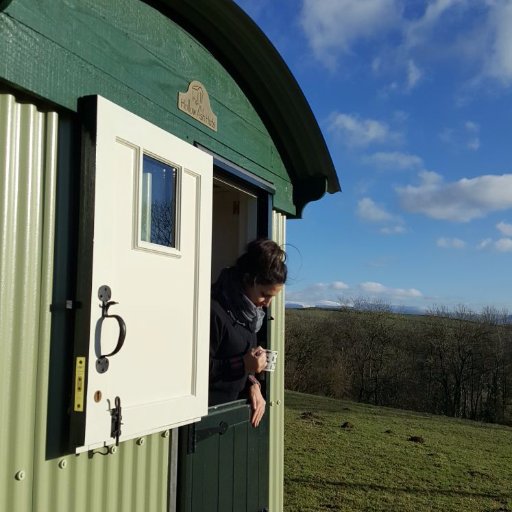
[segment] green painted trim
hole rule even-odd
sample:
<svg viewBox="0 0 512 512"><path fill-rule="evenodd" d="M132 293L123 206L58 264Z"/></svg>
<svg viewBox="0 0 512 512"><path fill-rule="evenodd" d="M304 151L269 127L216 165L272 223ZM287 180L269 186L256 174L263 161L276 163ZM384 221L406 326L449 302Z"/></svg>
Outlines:
<svg viewBox="0 0 512 512"><path fill-rule="evenodd" d="M297 216L301 217L303 209L307 203L321 199L327 191L326 189L327 181L324 177L320 176L310 177L300 180L294 187L293 194L293 198L297 211Z"/></svg>

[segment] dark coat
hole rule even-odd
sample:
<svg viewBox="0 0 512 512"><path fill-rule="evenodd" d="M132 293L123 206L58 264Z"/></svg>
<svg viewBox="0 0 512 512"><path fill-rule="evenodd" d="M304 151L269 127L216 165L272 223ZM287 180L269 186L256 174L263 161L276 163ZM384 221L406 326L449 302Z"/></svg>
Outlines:
<svg viewBox="0 0 512 512"><path fill-rule="evenodd" d="M209 405L216 405L245 397L243 393L247 384L248 375L245 370L242 356L249 350L257 346L257 338L256 333L250 331L246 326L235 319L217 299L213 298L211 304L210 351L209 398Z"/></svg>

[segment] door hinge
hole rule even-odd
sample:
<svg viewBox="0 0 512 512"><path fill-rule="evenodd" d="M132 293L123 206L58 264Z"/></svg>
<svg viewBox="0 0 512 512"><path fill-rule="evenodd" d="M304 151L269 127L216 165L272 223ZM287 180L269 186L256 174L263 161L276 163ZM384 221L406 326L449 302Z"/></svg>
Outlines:
<svg viewBox="0 0 512 512"><path fill-rule="evenodd" d="M187 450L187 454L195 453L197 443L210 437L216 434L222 436L227 432L229 428L229 424L225 421L221 421L218 426L211 427L198 429L195 423L189 425L188 431Z"/></svg>
<svg viewBox="0 0 512 512"><path fill-rule="evenodd" d="M82 305L81 302L69 299L66 299L65 302L61 303L51 304L49 308L51 313L55 312L60 311L69 311L73 310L80 309Z"/></svg>

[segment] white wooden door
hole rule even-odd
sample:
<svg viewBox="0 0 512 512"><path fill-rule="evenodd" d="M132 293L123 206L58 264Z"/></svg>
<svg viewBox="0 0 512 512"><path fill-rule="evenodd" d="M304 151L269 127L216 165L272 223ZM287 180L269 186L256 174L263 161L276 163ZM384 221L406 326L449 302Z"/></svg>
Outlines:
<svg viewBox="0 0 512 512"><path fill-rule="evenodd" d="M213 161L211 156L99 96L97 102L94 202L94 237L92 255L92 274L89 352L85 362L87 376L82 405L75 376L75 414L83 406L85 417L85 434L82 446L77 447L77 452L113 443L112 430L112 413L118 397L122 410L121 441L195 421L207 414L212 192ZM110 287L112 302L107 313L119 316L126 325L126 338L119 352L108 358L107 370L98 360L115 349L119 339L120 323L115 317L103 318L97 291L104 286Z"/></svg>

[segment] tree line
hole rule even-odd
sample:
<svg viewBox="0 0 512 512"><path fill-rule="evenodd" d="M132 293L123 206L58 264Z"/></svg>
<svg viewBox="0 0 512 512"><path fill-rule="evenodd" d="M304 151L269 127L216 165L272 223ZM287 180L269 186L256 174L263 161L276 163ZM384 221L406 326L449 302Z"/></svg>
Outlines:
<svg viewBox="0 0 512 512"><path fill-rule="evenodd" d="M381 405L496 423L512 424L512 327L508 312L488 307L477 313L464 306L452 308L434 307L424 315L404 315L393 313L387 304L358 298L353 307L340 306L339 310L286 310L286 360L285 385L287 389Z"/></svg>

